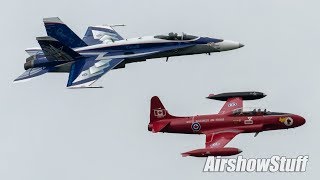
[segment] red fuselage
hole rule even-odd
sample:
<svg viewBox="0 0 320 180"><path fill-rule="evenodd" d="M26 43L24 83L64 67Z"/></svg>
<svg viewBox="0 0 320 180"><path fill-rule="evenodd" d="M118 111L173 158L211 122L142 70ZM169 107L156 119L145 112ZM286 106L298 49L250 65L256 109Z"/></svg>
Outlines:
<svg viewBox="0 0 320 180"><path fill-rule="evenodd" d="M170 119L166 119L155 122L149 124L148 128L149 132L153 130L153 123L160 123L167 124L160 132L174 133L193 134L204 134L204 132L217 130L229 128L240 130L244 133L248 133L259 132L270 130L285 129L297 127L302 125L305 123L305 119L302 117L297 115L286 113L272 113L268 114L264 113L257 113L249 116L244 114L239 114L221 115L217 114L209 115L202 115L187 117L178 117Z"/></svg>
<svg viewBox="0 0 320 180"><path fill-rule="evenodd" d="M154 132L180 133L187 134L206 134L206 139L205 148L198 149L182 153L182 156L193 156L197 157L218 156L229 156L238 154L242 152L240 149L231 147L225 147L235 136L241 133L258 133L263 131L283 129L294 128L302 125L305 123L305 119L298 115L287 113L267 112L266 110L262 111L261 109L250 111L243 111L243 100L250 100L259 99L265 97L265 94L258 92L235 92L231 93L225 93L214 95L210 95L208 98L218 100L227 101L221 109L218 114L208 115L200 115L188 117L179 117L170 115L161 102L159 98L155 96L151 98L150 115L150 121L148 126L148 130Z"/></svg>

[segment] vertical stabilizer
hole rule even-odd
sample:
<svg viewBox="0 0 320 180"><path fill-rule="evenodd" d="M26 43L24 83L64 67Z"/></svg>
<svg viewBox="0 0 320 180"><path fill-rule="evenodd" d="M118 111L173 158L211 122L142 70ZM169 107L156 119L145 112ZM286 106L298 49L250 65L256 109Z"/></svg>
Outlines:
<svg viewBox="0 0 320 180"><path fill-rule="evenodd" d="M47 33L47 35L56 39L67 46L71 48L74 48L87 46L87 44L81 39L65 24L57 17L52 17L48 18L44 18L43 20Z"/></svg>

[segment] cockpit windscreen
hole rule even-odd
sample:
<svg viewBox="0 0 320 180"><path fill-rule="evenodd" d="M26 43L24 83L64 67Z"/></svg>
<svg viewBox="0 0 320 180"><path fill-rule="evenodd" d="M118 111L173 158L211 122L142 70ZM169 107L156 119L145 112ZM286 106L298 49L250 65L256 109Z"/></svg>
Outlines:
<svg viewBox="0 0 320 180"><path fill-rule="evenodd" d="M265 109L254 109L251 111L243 111L243 109L237 109L235 110L234 110L232 114L238 116L255 116L255 115L257 116L262 115L266 116L267 115L282 115L287 113L275 112L268 111Z"/></svg>
<svg viewBox="0 0 320 180"><path fill-rule="evenodd" d="M154 36L154 38L168 40L192 40L197 38L197 36L190 35L183 33L179 34L177 33L171 32L167 35L158 35Z"/></svg>

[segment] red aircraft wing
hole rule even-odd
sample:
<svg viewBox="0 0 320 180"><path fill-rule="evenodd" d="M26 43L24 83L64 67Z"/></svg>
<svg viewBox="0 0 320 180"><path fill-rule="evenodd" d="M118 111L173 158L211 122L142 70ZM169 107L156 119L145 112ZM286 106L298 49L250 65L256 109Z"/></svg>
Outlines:
<svg viewBox="0 0 320 180"><path fill-rule="evenodd" d="M227 114L233 111L233 110L243 108L243 99L240 97L232 97L234 98L229 98L224 105L220 111L219 114Z"/></svg>
<svg viewBox="0 0 320 180"><path fill-rule="evenodd" d="M206 138L206 148L222 148L228 143L237 135L242 132L241 130L227 129L229 130L225 130L210 132L205 132Z"/></svg>

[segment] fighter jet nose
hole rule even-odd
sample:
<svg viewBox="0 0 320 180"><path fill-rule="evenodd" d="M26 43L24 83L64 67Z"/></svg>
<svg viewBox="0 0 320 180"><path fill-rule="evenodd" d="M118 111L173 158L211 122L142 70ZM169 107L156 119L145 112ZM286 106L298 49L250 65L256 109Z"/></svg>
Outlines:
<svg viewBox="0 0 320 180"><path fill-rule="evenodd" d="M295 120L296 122L297 120L297 126L301 126L305 124L306 122L306 120L302 117L298 115L296 115Z"/></svg>
<svg viewBox="0 0 320 180"><path fill-rule="evenodd" d="M223 41L218 43L220 51L226 51L240 48L244 46L244 45L238 42L227 40L223 40Z"/></svg>
<svg viewBox="0 0 320 180"><path fill-rule="evenodd" d="M307 122L306 121L302 116L301 118L301 125L303 125Z"/></svg>

